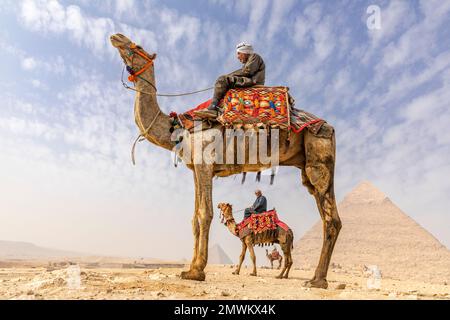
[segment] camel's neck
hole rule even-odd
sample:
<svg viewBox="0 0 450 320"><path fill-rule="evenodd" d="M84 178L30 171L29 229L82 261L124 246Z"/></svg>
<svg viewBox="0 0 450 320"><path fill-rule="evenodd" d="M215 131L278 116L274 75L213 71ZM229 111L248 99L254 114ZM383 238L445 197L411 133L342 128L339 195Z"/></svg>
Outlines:
<svg viewBox="0 0 450 320"><path fill-rule="evenodd" d="M236 231L236 223L234 219L229 220L226 224L226 225L229 230L233 235L238 236L237 232Z"/></svg>
<svg viewBox="0 0 450 320"><path fill-rule="evenodd" d="M151 142L168 150L172 150L175 144L171 139L171 134L169 130L171 126L171 121L169 116L160 111L156 98L156 91L154 87L147 82L157 85L155 84L154 68L153 66L141 75L145 80L138 78L136 85L136 89L145 93L137 92L135 100L135 121L142 134L152 125L145 137ZM157 118L154 122L155 116Z"/></svg>

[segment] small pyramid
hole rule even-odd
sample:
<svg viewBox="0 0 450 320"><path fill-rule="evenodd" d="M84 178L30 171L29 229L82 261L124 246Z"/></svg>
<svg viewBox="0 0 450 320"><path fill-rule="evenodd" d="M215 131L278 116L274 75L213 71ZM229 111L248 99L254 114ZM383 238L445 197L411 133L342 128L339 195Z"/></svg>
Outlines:
<svg viewBox="0 0 450 320"><path fill-rule="evenodd" d="M229 257L221 247L221 246L217 244L212 247L209 248L208 257L208 263L211 264L233 264L232 260Z"/></svg>
<svg viewBox="0 0 450 320"><path fill-rule="evenodd" d="M410 217L400 210L388 197L369 182L362 182L350 192L338 206L338 210L342 221L342 228L331 259L331 266L345 266L348 270L361 271L364 265L377 265L385 276L398 279L416 280L439 283L450 281L450 251L431 234ZM293 259L298 266L315 268L318 262L322 245L322 221L318 221L294 246Z"/></svg>

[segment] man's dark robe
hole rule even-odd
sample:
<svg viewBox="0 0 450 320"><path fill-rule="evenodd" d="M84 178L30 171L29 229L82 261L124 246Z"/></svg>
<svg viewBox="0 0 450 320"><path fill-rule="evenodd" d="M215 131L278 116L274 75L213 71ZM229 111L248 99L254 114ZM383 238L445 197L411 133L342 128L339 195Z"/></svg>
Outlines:
<svg viewBox="0 0 450 320"><path fill-rule="evenodd" d="M267 211L267 202L266 198L262 195L255 200L255 201L252 207L248 208L245 209L244 214L244 219L248 218L251 214L260 213Z"/></svg>
<svg viewBox="0 0 450 320"><path fill-rule="evenodd" d="M247 61L242 68L235 71L229 74L221 76L216 80L213 98L213 103L218 103L224 96L229 89L239 87L248 87L256 85L264 85L265 81L265 64L261 56L253 52L249 57Z"/></svg>

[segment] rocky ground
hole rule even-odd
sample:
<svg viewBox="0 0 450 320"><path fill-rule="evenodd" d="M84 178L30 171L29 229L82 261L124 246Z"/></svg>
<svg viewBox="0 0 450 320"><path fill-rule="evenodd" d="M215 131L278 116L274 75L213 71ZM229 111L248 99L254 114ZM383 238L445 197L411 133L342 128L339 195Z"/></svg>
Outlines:
<svg viewBox="0 0 450 320"><path fill-rule="evenodd" d="M258 269L258 277L249 277L250 269L243 268L240 276L232 275L233 267L213 265L207 267L207 279L203 282L181 280L179 276L181 268L138 269L134 268L86 268L75 265L61 268L50 268L43 266L5 267L0 269L0 299L450 299L450 286L444 283L436 284L382 278L380 289L368 289L367 284L368 277L362 271L352 270L332 269L329 273L329 290L304 288L302 283L313 275L313 269L292 269L290 279L276 279L277 270Z"/></svg>

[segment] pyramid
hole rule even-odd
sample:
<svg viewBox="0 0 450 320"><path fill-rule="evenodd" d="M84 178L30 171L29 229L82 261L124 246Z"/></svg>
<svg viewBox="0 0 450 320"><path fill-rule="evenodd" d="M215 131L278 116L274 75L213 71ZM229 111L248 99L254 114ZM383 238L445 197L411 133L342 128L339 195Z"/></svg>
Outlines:
<svg viewBox="0 0 450 320"><path fill-rule="evenodd" d="M217 244L212 247L209 248L208 257L208 263L213 264L233 264L232 260L231 260L225 252L220 246L220 245Z"/></svg>
<svg viewBox="0 0 450 320"><path fill-rule="evenodd" d="M378 265L384 277L403 280L413 280L440 283L450 280L450 251L434 237L411 218L400 210L389 198L369 182L362 182L344 198L342 202L337 206L343 225L331 259L331 267L341 267L352 270L362 270L364 265ZM318 261L322 244L322 222L318 221L296 244L293 253L294 264L301 267L315 267Z"/></svg>

